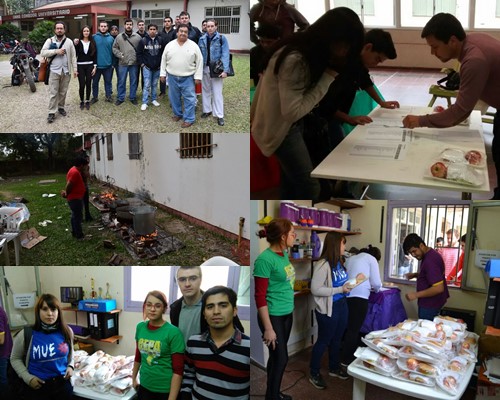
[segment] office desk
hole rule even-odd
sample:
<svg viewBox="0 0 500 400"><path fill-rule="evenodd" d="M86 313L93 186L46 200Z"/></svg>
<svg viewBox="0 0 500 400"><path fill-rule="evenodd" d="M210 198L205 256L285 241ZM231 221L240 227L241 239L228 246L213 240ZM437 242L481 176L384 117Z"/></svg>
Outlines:
<svg viewBox="0 0 500 400"><path fill-rule="evenodd" d="M461 381L457 395L453 396L443 391L437 386L432 388L414 383L407 382L390 377L381 375L356 366L358 360L354 360L348 367L348 374L354 377L353 386L353 400L364 400L366 387L367 382L394 392L400 393L422 399L437 400L456 400L460 399L466 389L474 370L475 364L470 364Z"/></svg>
<svg viewBox="0 0 500 400"><path fill-rule="evenodd" d="M375 109L370 115L379 125L370 124L356 127L311 173L311 177L361 182L387 184L419 187L431 189L452 190L469 193L488 193L490 188L487 168L477 169L482 179L482 184L478 186L472 186L432 179L430 172L430 167L437 159L441 151L447 148L456 148L468 151L474 149L485 153L480 111L473 111L470 117L470 123L469 127L459 126L444 129L418 128L412 131L395 126L407 114L424 114L431 111L427 108L417 108L403 107L397 110ZM398 146L404 138L406 151L395 152L397 159L388 157L390 152L385 153L383 149L376 156L365 155L364 150L371 144L373 148L381 145ZM380 135L373 134L373 130L381 131ZM389 126L383 126L385 120ZM392 140L386 140L392 134ZM401 139L397 139L398 133Z"/></svg>

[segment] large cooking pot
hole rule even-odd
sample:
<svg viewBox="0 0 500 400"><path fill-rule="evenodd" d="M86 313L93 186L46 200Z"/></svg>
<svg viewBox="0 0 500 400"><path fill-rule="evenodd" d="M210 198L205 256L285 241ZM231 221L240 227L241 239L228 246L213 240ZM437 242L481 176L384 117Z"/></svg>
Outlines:
<svg viewBox="0 0 500 400"><path fill-rule="evenodd" d="M116 208L116 217L119 222L128 224L132 224L133 222L133 217L130 211L132 207L128 206L122 206Z"/></svg>
<svg viewBox="0 0 500 400"><path fill-rule="evenodd" d="M126 200L118 199L113 201L108 205L108 206L111 211L115 211L118 207L122 207L130 205L128 204L130 203Z"/></svg>
<svg viewBox="0 0 500 400"><path fill-rule="evenodd" d="M150 206L139 206L131 209L130 212L133 216L133 224L135 233L139 235L149 235L155 231L155 222L154 218L156 209L156 207Z"/></svg>

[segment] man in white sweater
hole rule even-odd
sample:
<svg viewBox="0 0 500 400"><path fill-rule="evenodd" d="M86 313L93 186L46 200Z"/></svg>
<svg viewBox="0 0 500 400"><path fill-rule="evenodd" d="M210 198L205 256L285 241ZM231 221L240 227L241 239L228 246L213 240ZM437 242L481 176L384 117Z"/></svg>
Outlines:
<svg viewBox="0 0 500 400"><path fill-rule="evenodd" d="M169 97L174 115L172 118L175 121L183 120L181 127L184 128L190 127L195 121L195 107L196 103L195 84L201 84L203 69L203 58L200 49L196 43L188 39L188 26L184 24L180 24L177 30L177 39L169 42L165 48L162 58L160 70L160 80L165 83L168 72L168 83ZM184 101L184 112L182 108L182 98Z"/></svg>

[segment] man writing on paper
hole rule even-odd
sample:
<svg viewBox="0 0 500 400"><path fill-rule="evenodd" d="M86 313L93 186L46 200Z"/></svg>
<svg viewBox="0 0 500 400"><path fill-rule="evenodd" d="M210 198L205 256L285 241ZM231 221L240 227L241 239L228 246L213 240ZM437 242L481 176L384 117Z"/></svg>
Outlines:
<svg viewBox="0 0 500 400"><path fill-rule="evenodd" d="M408 115L403 120L404 127L408 128L425 127L444 128L456 125L466 119L472 111L477 102L481 100L496 109L500 108L500 42L487 34L481 33L474 33L466 34L460 22L453 15L445 13L438 13L431 18L422 31L421 37L426 39L427 43L431 48L431 53L444 62L455 58L461 63L460 72L460 87L456 101L451 107L440 113L416 116ZM493 199L500 200L500 117L497 111L494 119L492 152L496 170L497 182Z"/></svg>

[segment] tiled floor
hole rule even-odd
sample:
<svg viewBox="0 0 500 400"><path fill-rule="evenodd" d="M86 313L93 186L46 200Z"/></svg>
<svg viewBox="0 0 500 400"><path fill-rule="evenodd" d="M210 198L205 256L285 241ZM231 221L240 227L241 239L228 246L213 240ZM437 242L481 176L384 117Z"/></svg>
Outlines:
<svg viewBox="0 0 500 400"><path fill-rule="evenodd" d="M372 78L384 97L388 100L397 100L402 105L427 106L431 98L428 92L430 85L435 84L437 80L445 76L438 70L386 69L371 69ZM462 193L458 192L429 190L404 186L371 184L366 194L368 198L377 199L434 199L442 201L460 199ZM496 176L491 154L492 124L483 124L487 155L491 189L496 186L495 180ZM279 199L279 193L278 188L272 188L265 191L251 193L251 199ZM473 195L473 199L489 199L493 193L484 195ZM438 99L434 105L441 105L446 107L446 100Z"/></svg>
<svg viewBox="0 0 500 400"><path fill-rule="evenodd" d="M305 400L309 399L320 400L352 400L352 393L353 379L343 380L333 377L328 376L327 372L326 354L323 358L323 371L322 375L327 386L326 390L318 390L310 384L308 373L311 347L290 358L281 386L284 393L292 396L293 400ZM250 399L255 400L264 399L266 387L266 376L265 371L255 365L251 365L251 390ZM370 384L366 384L366 400L397 400L414 399L411 397L396 393ZM475 397L475 389L467 389L460 400L473 400Z"/></svg>

